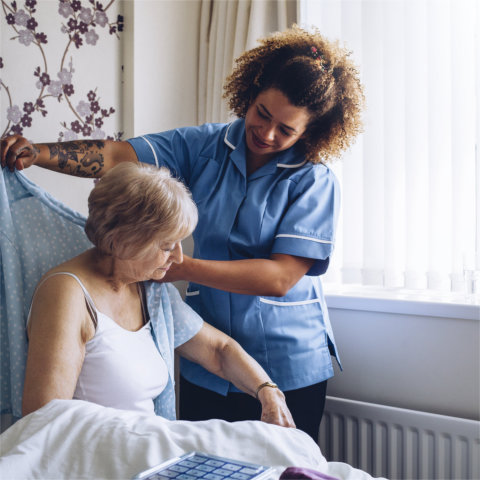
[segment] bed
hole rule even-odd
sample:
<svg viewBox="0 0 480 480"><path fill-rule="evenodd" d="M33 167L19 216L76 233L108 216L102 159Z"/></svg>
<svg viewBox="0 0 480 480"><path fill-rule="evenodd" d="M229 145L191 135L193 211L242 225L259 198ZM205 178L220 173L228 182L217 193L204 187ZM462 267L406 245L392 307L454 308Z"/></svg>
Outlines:
<svg viewBox="0 0 480 480"><path fill-rule="evenodd" d="M318 478L332 478L354 480L365 480L373 478L368 474L345 463L327 462L316 443L304 432L255 421L229 423L221 420L211 420L199 422L170 421L163 418L109 408L78 400L53 400L41 409L26 416L7 429L0 437L0 478L8 479L129 479L141 471L174 457L190 451L201 451L216 455L274 467L275 472L272 478L278 479L285 469L292 466L308 468L318 473Z"/></svg>

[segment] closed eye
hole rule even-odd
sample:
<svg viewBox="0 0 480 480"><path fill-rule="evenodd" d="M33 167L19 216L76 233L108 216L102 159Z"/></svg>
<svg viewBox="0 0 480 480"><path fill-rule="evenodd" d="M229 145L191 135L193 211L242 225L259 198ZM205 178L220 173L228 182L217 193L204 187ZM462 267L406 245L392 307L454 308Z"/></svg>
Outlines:
<svg viewBox="0 0 480 480"><path fill-rule="evenodd" d="M290 130L282 126L280 128L280 133L281 131L282 135L289 137L289 136L293 135L294 131L290 131ZM264 112L258 107L257 108L257 112L260 117L265 120L271 120L270 116L268 115Z"/></svg>
<svg viewBox="0 0 480 480"><path fill-rule="evenodd" d="M269 117L264 113L257 107L257 112L258 114L262 119L269 120Z"/></svg>

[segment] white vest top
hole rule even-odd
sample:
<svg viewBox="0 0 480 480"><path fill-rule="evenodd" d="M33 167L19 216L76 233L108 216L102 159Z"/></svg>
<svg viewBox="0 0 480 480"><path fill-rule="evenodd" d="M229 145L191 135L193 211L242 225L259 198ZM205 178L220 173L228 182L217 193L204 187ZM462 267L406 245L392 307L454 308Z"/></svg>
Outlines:
<svg viewBox="0 0 480 480"><path fill-rule="evenodd" d="M89 294L77 276L68 272L57 272L51 275L63 274L70 275L76 279L84 292L87 304L96 315L97 321L96 331L94 337L86 343L85 357L77 383L73 398L93 402L104 406L127 410L132 410L155 415L153 401L164 389L168 380L168 373L166 365L153 340L150 321L137 331L126 330L109 317L97 310Z"/></svg>

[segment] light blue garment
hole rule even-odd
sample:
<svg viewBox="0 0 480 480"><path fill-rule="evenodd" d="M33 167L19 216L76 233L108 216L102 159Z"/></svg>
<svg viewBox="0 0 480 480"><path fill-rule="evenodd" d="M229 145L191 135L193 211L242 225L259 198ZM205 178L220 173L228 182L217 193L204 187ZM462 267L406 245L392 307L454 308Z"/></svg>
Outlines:
<svg viewBox="0 0 480 480"><path fill-rule="evenodd" d="M1 346L1 398L0 413L12 413L14 417L20 417L27 348L26 321L33 293L38 281L46 271L92 247L84 232L85 218L59 202L16 170L14 174L3 168L0 184L0 251L1 281L0 286ZM170 419L175 419L174 368L174 349L194 336L203 325L203 321L181 298L174 285L145 282L147 305L152 323L154 340L168 368L169 380L165 389L155 400L155 413Z"/></svg>
<svg viewBox="0 0 480 480"><path fill-rule="evenodd" d="M254 258L268 259L274 252L316 259L314 266L284 297L262 297L231 293L193 283L189 284L187 301L205 320L234 338L260 363L275 382L284 390L301 388L330 378L333 374L331 353L338 357L324 297L318 275L324 272L333 249L335 227L339 206L339 187L333 172L324 165L307 162L301 152L293 147L277 155L268 163L250 175L246 175L245 121L241 118L230 124L208 124L198 127L188 127L129 140L140 161L159 166L166 166L189 187L199 210L199 222L194 234L194 257L209 260L236 260ZM199 366L182 359L181 373L190 382L223 394L236 390L234 386L204 370Z"/></svg>

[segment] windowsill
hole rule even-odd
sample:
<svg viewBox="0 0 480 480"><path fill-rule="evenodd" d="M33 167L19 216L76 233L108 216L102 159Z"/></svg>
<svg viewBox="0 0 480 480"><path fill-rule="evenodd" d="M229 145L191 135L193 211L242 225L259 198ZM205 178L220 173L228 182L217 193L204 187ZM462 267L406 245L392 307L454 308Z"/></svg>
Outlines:
<svg viewBox="0 0 480 480"><path fill-rule="evenodd" d="M328 307L334 309L356 310L438 317L456 318L470 320L480 320L480 294L472 295L439 292L431 292L400 289L381 289L377 287L350 285L341 285L323 284Z"/></svg>

